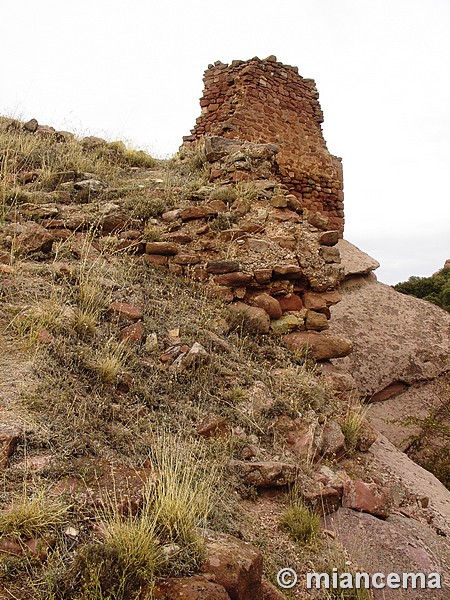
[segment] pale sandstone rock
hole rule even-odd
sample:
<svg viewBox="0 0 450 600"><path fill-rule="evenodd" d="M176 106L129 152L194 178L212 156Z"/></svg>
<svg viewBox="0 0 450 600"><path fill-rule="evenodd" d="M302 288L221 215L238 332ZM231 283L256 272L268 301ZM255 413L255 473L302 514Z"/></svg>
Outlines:
<svg viewBox="0 0 450 600"><path fill-rule="evenodd" d="M416 520L393 514L384 521L372 515L342 508L325 518L325 527L337 534L337 539L346 549L352 562L358 566L358 571L371 573L423 573L440 572L442 576L443 589L413 589L403 590L386 588L374 591L374 600L400 600L404 597L413 600L447 600L450 596L450 545L448 538L438 535L428 527Z"/></svg>
<svg viewBox="0 0 450 600"><path fill-rule="evenodd" d="M400 451L381 434L369 450L369 455L373 456L373 466L375 470L390 475L393 482L401 482L402 487L413 495L420 497L430 497L428 510L431 517L430 521L433 526L443 531L446 535L450 537L450 493L440 481L432 474L411 460L407 455Z"/></svg>
<svg viewBox="0 0 450 600"><path fill-rule="evenodd" d="M360 285L352 285L352 279L341 286L342 301L333 308L330 324L330 333L347 336L353 342L353 351L351 356L333 362L346 368L356 379L360 393L369 397L382 390L394 382L403 382L409 384L419 380L430 379L439 375L449 368L448 359L450 352L450 314L432 304L414 297L401 294L389 286L378 282L361 278Z"/></svg>
<svg viewBox="0 0 450 600"><path fill-rule="evenodd" d="M351 353L352 349L352 343L348 339L344 337L323 332L311 332L295 332L284 336L283 341L288 348L293 351L303 351L306 347L310 347L313 357L317 360L323 360L332 358L345 356Z"/></svg>
<svg viewBox="0 0 450 600"><path fill-rule="evenodd" d="M380 266L379 262L374 259L346 240L340 239L337 244L336 247L339 251L341 259L341 266L344 270L344 275L346 278L350 276L367 274Z"/></svg>

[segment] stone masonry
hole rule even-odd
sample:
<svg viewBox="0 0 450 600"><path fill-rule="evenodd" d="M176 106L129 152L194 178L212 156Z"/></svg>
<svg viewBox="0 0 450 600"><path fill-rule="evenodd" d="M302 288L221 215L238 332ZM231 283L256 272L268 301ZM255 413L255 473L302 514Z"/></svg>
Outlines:
<svg viewBox="0 0 450 600"><path fill-rule="evenodd" d="M185 144L194 144L206 136L214 136L258 142L276 144L280 149L277 159L279 180L301 201L304 208L314 211L319 211L329 218L330 227L339 231L342 237L344 225L343 194L343 179L341 159L332 155L328 151L322 133L323 114L318 99L318 93L314 81L300 76L297 68L277 62L276 57L271 56L263 60L256 57L246 61L235 60L229 65L218 62L209 66L204 75L204 92L200 101L201 113L190 135L183 138Z"/></svg>

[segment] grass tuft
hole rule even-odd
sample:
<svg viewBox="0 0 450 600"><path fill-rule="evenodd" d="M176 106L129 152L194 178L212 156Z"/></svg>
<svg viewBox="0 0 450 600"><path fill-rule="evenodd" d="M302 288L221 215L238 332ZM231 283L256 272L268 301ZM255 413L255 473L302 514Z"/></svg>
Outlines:
<svg viewBox="0 0 450 600"><path fill-rule="evenodd" d="M356 407L348 410L347 414L344 421L341 426L341 429L344 435L347 448L352 453L356 448L360 437L361 431L364 421L364 411L362 407Z"/></svg>
<svg viewBox="0 0 450 600"><path fill-rule="evenodd" d="M146 508L148 514L157 514L158 533L164 540L180 545L179 559L183 571L194 571L203 558L204 545L198 529L205 526L216 502L216 494L219 468L206 459L205 448L198 442L183 442L179 436L171 436L164 433L159 435L151 456L158 474L157 485L152 485L147 489Z"/></svg>
<svg viewBox="0 0 450 600"><path fill-rule="evenodd" d="M121 343L110 340L104 349L100 349L97 353L97 356L92 366L92 370L96 373L101 383L106 385L116 383L119 374L124 370L127 356L127 352L125 346Z"/></svg>
<svg viewBox="0 0 450 600"><path fill-rule="evenodd" d="M47 497L45 491L41 490L34 496L29 498L24 495L14 501L8 509L0 514L0 537L7 536L22 540L26 540L36 536L43 536L57 531L65 521L67 516L68 507L57 501Z"/></svg>
<svg viewBox="0 0 450 600"><path fill-rule="evenodd" d="M312 543L317 537L321 528L321 521L319 515L304 504L300 499L296 498L280 517L280 525L283 530L287 531L291 538L297 542L308 544Z"/></svg>

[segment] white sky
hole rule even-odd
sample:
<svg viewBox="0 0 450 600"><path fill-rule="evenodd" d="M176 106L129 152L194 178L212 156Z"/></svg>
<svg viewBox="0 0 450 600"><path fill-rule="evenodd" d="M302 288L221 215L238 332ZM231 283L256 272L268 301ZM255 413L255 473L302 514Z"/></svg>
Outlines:
<svg viewBox="0 0 450 600"><path fill-rule="evenodd" d="M382 262L377 278L390 284L414 275L427 276L442 267L445 259L450 258L450 0L255 0L228 0L218 3L208 0L160 2L149 0L78 0L70 2L51 0L0 0L0 42L2 82L0 89L0 114L38 121L61 129L125 140L162 157L175 152L199 114L203 72L211 62L276 55L281 62L297 66L302 76L315 78L325 119L323 129L330 151L343 157L345 190L346 238Z"/></svg>

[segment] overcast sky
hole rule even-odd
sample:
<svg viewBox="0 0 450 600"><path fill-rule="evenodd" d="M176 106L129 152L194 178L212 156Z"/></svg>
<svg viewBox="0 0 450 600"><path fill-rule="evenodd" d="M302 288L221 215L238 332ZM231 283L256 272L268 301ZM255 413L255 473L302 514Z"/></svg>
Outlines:
<svg viewBox="0 0 450 600"><path fill-rule="evenodd" d="M281 62L298 66L301 76L315 78L325 119L323 127L329 150L343 158L345 194L346 238L382 262L377 278L390 284L414 275L427 276L441 268L450 254L450 0L279 0L229 0L219 3L206 0L155 2L148 0L77 0L71 3L52 0L0 0L0 41L2 81L0 89L0 113L27 119L35 117L40 123L85 134L124 139L161 157L173 154L198 117L203 72L211 62L276 55Z"/></svg>

